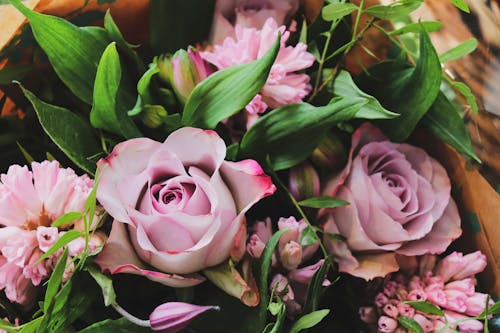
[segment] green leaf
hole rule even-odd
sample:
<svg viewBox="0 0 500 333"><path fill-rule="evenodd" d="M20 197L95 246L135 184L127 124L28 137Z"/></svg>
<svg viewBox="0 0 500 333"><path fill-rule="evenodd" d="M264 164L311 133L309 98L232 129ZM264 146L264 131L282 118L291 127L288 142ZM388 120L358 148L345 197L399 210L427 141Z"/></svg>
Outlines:
<svg viewBox="0 0 500 333"><path fill-rule="evenodd" d="M358 118L358 112L370 101L362 99L349 100L345 99L339 99L323 107L316 107L307 103L289 104L274 110L259 119L245 134L241 142L239 154L239 158L251 158L264 161L268 155L275 170L282 170L293 166L306 159L319 144L330 127L340 122ZM380 113L377 118L389 118L394 114ZM370 119L376 118L376 114L370 114Z"/></svg>
<svg viewBox="0 0 500 333"><path fill-rule="evenodd" d="M478 43L477 39L473 38L471 38L456 46L440 55L439 58L442 63L444 63L461 58L463 56L473 52L477 47Z"/></svg>
<svg viewBox="0 0 500 333"><path fill-rule="evenodd" d="M278 309L276 322L274 324L270 330L265 329L265 332L273 333L277 333L280 332L286 317L286 308L285 303L281 302Z"/></svg>
<svg viewBox="0 0 500 333"><path fill-rule="evenodd" d="M252 62L228 68L217 72L213 74L196 86L188 97L185 106L182 120L185 125L206 128L214 128L221 120L225 119L242 110L258 93L264 85L278 53L280 46L281 35L279 35L274 44L265 55L261 58Z"/></svg>
<svg viewBox="0 0 500 333"><path fill-rule="evenodd" d="M53 227L57 227L70 223L83 217L84 215L83 213L79 212L68 212L58 218L53 222L51 226Z"/></svg>
<svg viewBox="0 0 500 333"><path fill-rule="evenodd" d="M64 108L51 105L40 100L32 93L20 85L23 92L33 106L40 122L44 130L52 140L74 163L87 172L91 174L95 173L96 164L88 159L92 156L98 155L101 151L100 145L91 126L81 117Z"/></svg>
<svg viewBox="0 0 500 333"><path fill-rule="evenodd" d="M360 90L354 82L349 72L341 70L333 82L333 90L334 94L352 102L357 101L363 104L362 108L358 112L356 116L359 118L372 119L380 119L380 115L383 114L396 117L396 114L384 108L376 98Z"/></svg>
<svg viewBox="0 0 500 333"><path fill-rule="evenodd" d="M304 246L308 246L312 245L316 243L318 239L314 227L308 226L302 230L300 240L300 245Z"/></svg>
<svg viewBox="0 0 500 333"><path fill-rule="evenodd" d="M298 333L306 329L311 328L315 326L320 322L329 314L330 310L326 309L322 310L318 310L304 315L295 322L290 331L290 333Z"/></svg>
<svg viewBox="0 0 500 333"><path fill-rule="evenodd" d="M463 120L453 104L448 100L444 94L440 92L437 98L428 113L427 112L422 121L423 125L435 136L454 147L457 151L465 156L473 159L479 163L482 162L472 149L472 146L466 125L464 124Z"/></svg>
<svg viewBox="0 0 500 333"><path fill-rule="evenodd" d="M22 154L28 164L30 164L35 161L33 157L31 155L20 143L16 141L16 143Z"/></svg>
<svg viewBox="0 0 500 333"><path fill-rule="evenodd" d="M336 20L341 19L346 16L359 9L359 7L351 3L332 3L322 8L322 18L326 21L332 21Z"/></svg>
<svg viewBox="0 0 500 333"><path fill-rule="evenodd" d="M101 288L102 290L104 301L105 307L116 303L116 295L113 286L113 282L111 278L107 276L102 273L94 266L89 266L88 271Z"/></svg>
<svg viewBox="0 0 500 333"><path fill-rule="evenodd" d="M141 72L145 70L144 64L138 55L133 49L134 46L126 41L118 27L114 21L112 17L109 8L106 12L104 19L104 25L105 29L109 36L111 40L115 41L119 49L126 54L129 58L135 62L137 69Z"/></svg>
<svg viewBox="0 0 500 333"><path fill-rule="evenodd" d="M399 316L397 319L400 325L409 330L412 332L419 333L424 333L424 331L418 322L417 322L412 318L404 316Z"/></svg>
<svg viewBox="0 0 500 333"><path fill-rule="evenodd" d="M444 312L437 306L432 303L425 301L406 301L404 303L409 305L418 311L429 314L441 316L444 316Z"/></svg>
<svg viewBox="0 0 500 333"><path fill-rule="evenodd" d="M119 94L120 84L122 77L120 61L118 53L116 49L116 44L113 42L105 49L100 60L95 80L92 110L90 114L90 120L93 127L107 130L113 133L121 135L128 139L142 136L125 109L121 109L118 102L121 97Z"/></svg>
<svg viewBox="0 0 500 333"><path fill-rule="evenodd" d="M214 13L215 4L215 0L171 0L167 1L163 0L151 0L149 20L150 26L150 43L153 48L155 54L168 53L172 53L179 49L183 49L190 45L201 43L207 39L212 23L212 14L207 13Z"/></svg>
<svg viewBox="0 0 500 333"><path fill-rule="evenodd" d="M318 196L320 197L315 197L306 199L299 202L298 203L300 206L314 208L333 208L342 206L349 205L349 202L340 199L336 199L329 196Z"/></svg>
<svg viewBox="0 0 500 333"><path fill-rule="evenodd" d="M452 4L459 9L467 13L470 13L470 10L467 4L464 0L451 0Z"/></svg>
<svg viewBox="0 0 500 333"><path fill-rule="evenodd" d="M47 313L61 285L63 277L64 272L66 268L68 253L68 249L65 249L54 269L48 282L44 300L44 312Z"/></svg>
<svg viewBox="0 0 500 333"><path fill-rule="evenodd" d="M268 281L271 264L272 256L280 238L282 234L288 230L286 229L281 229L275 233L267 243L260 259L260 276L259 285L260 299L258 320L259 322L259 332L263 329L265 325L267 316L267 309L269 302L270 297L269 292Z"/></svg>
<svg viewBox="0 0 500 333"><path fill-rule="evenodd" d="M89 104L92 104L92 97L93 85L99 59L102 53L109 41L100 35L91 32L87 29L80 28L59 17L42 14L31 10L24 6L20 0L10 0L11 4L17 8L29 21L35 38L38 43L45 52L57 75L74 94L83 101Z"/></svg>
<svg viewBox="0 0 500 333"><path fill-rule="evenodd" d="M119 318L121 319L113 320L109 319L105 320L95 323L80 331L77 333L100 333L109 332L132 333L148 333L152 331L149 328L141 327L135 325L129 321L125 318Z"/></svg>
<svg viewBox="0 0 500 333"><path fill-rule="evenodd" d="M378 18L383 19L392 19L408 15L415 10L422 4L423 0L402 0L389 5L377 5L367 8L363 12L371 15Z"/></svg>
<svg viewBox="0 0 500 333"><path fill-rule="evenodd" d="M453 88L459 92L460 94L464 96L471 108L474 113L477 114L478 112L478 105L476 99L469 86L462 82L452 82L451 84Z"/></svg>
<svg viewBox="0 0 500 333"><path fill-rule="evenodd" d="M137 90L141 99L143 104L152 104L153 102L153 98L150 91L150 87L152 78L159 72L159 69L156 63L152 63L149 68L143 75L139 80L137 86Z"/></svg>
<svg viewBox="0 0 500 333"><path fill-rule="evenodd" d="M439 21L424 21L420 22L416 22L408 24L396 30L390 32L389 34L392 35L400 35L408 33L417 33L421 32L422 28L427 32L431 32L440 30L442 28L443 24Z"/></svg>
<svg viewBox="0 0 500 333"><path fill-rule="evenodd" d="M18 332L21 333L33 333L37 332L39 325L40 325L43 318L44 317L39 317L35 319L24 325L22 329Z"/></svg>
<svg viewBox="0 0 500 333"><path fill-rule="evenodd" d="M439 59L428 35L425 31L420 34L420 57L417 62L416 67L403 69L397 62L388 62L377 65L370 71L371 78L375 78L373 85L375 91L372 92L379 100L383 102L385 107L392 111L399 113L400 117L380 123L387 134L395 141L405 141L413 131L415 127L421 119L431 107L440 91L440 87L442 75ZM399 66L399 69L395 69L391 66Z"/></svg>
<svg viewBox="0 0 500 333"><path fill-rule="evenodd" d="M19 81L30 72L33 68L32 66L16 66L14 67L2 68L0 71L0 85L7 85L11 84L15 80Z"/></svg>
<svg viewBox="0 0 500 333"><path fill-rule="evenodd" d="M483 320L485 318L486 314L495 316L500 315L500 302L498 302L496 303L487 309L487 311L483 311L478 317L479 320Z"/></svg>
<svg viewBox="0 0 500 333"><path fill-rule="evenodd" d="M84 236L83 232L76 230L69 230L62 235L37 261L38 263L42 261L51 255L55 252L60 249L66 245L70 242L80 237Z"/></svg>
<svg viewBox="0 0 500 333"><path fill-rule="evenodd" d="M3 330L7 332L8 333L17 333L18 331L18 329L13 325L7 321L3 319L0 319L0 330Z"/></svg>

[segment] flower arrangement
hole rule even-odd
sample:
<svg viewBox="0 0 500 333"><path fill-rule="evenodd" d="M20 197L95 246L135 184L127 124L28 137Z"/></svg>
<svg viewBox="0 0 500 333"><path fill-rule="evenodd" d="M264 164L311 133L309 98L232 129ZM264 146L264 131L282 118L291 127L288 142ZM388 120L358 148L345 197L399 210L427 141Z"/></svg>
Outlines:
<svg viewBox="0 0 500 333"><path fill-rule="evenodd" d="M477 108L471 90L442 70L442 64L474 51L467 42L438 56L428 34L441 28L440 21L408 22L408 18L424 0L404 0L381 4L368 1L225 0L197 2L193 0L143 2L151 7L147 37L136 46L128 42L127 25L114 23L114 8L129 1L117 0L110 11L89 18L88 6L103 6L89 3L65 18L40 13L19 0L9 0L0 10L20 12L29 22L0 54L0 85L5 86L0 103L8 136L2 155L0 183L0 303L0 330L7 332L299 332L497 332L499 325L498 283L490 284L480 274L496 261L489 252L463 250L456 241L469 234L455 185L440 159L420 138L431 134L436 145L444 143L471 166L481 162L473 151L457 97ZM363 39L377 30L383 50L367 48ZM467 2L456 0L449 4L468 12ZM145 30L148 24L140 22L135 30Z"/></svg>

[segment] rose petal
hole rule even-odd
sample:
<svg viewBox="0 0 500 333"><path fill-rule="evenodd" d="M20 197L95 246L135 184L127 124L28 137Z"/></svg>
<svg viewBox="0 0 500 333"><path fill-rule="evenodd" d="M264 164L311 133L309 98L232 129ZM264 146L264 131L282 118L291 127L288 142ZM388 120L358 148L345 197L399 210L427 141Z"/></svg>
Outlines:
<svg viewBox="0 0 500 333"><path fill-rule="evenodd" d="M428 253L435 254L439 254L445 251L452 241L459 237L462 232L460 225L460 218L457 207L454 201L450 199L449 203L440 219L437 220L433 226L432 230L422 239L405 243L401 248L397 250L397 253L409 256L414 255L422 255Z"/></svg>
<svg viewBox="0 0 500 333"><path fill-rule="evenodd" d="M198 275L186 276L182 276L174 274L168 274L144 269L145 265L140 260L137 256L129 240L129 236L127 232L125 224L114 220L109 238L104 247L102 252L96 257L95 261L100 267L102 271L108 271L112 274L127 273L141 275L153 281L158 282L171 287L187 287L196 285L204 281L203 277Z"/></svg>
<svg viewBox="0 0 500 333"><path fill-rule="evenodd" d="M184 167L188 167L194 165L202 169L207 175L211 176L214 171L219 168L224 160L226 152L226 147L224 141L220 138L216 132L208 130L203 130L190 127L184 127L172 133L165 141L163 148L172 152L177 155Z"/></svg>
<svg viewBox="0 0 500 333"><path fill-rule="evenodd" d="M221 175L232 194L238 213L245 212L253 205L261 199L275 193L276 189L270 177L266 175L258 163L253 160L244 160L239 162L232 162L226 161L220 169Z"/></svg>

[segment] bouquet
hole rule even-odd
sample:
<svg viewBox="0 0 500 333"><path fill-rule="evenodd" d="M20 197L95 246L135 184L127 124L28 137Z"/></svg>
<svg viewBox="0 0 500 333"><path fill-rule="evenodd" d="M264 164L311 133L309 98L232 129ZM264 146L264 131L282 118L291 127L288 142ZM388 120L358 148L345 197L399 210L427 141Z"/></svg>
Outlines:
<svg viewBox="0 0 500 333"><path fill-rule="evenodd" d="M498 216L498 197L489 210L472 212L464 199L475 195L470 185L460 188L460 172L481 163L472 146L462 115L465 107L477 112L477 103L469 87L442 69L442 65L471 53L476 45L472 39L438 55L428 34L443 28L439 21L410 21L424 0L371 1L223 0L143 1L27 2L8 0L0 12L17 32L4 40L0 60L1 153L0 203L0 330L7 332L319 332L496 332L499 328L500 305L494 302L500 290L493 227L484 224L483 215ZM465 0L449 1L451 10L470 11Z"/></svg>

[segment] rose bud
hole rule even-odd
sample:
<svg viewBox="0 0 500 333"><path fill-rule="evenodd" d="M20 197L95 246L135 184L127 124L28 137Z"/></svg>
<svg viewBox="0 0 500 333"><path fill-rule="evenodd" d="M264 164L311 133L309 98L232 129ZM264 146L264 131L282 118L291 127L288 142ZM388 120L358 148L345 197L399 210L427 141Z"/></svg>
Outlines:
<svg viewBox="0 0 500 333"><path fill-rule="evenodd" d="M377 315L375 309L372 307L360 307L359 309L359 313L360 319L364 322L368 324L373 324L377 322Z"/></svg>
<svg viewBox="0 0 500 333"><path fill-rule="evenodd" d="M169 84L173 89L180 102L184 104L187 98L196 85L211 74L211 72L207 64L205 63L196 50L191 48L187 51L180 49L172 56L160 56L156 62L159 69L159 76L161 80Z"/></svg>
<svg viewBox="0 0 500 333"><path fill-rule="evenodd" d="M285 233L281 235L279 242L278 247L281 252L285 245L292 241L299 243L300 239L301 230L299 222L292 215L288 218L283 218L283 217L278 220L278 229L280 230L285 229L289 229Z"/></svg>
<svg viewBox="0 0 500 333"><path fill-rule="evenodd" d="M422 328L425 333L429 332L433 332L434 328L434 324L429 319L424 316L420 314L416 314L413 318Z"/></svg>
<svg viewBox="0 0 500 333"><path fill-rule="evenodd" d="M337 171L343 166L345 165L345 161L347 154L346 149L341 139L333 132L329 132L327 135L319 145L313 152L311 156L312 162L322 171L329 173Z"/></svg>
<svg viewBox="0 0 500 333"><path fill-rule="evenodd" d="M295 198L298 201L313 197L320 196L320 182L319 177L316 171L310 163L304 162L290 169L289 178L289 187L290 191Z"/></svg>
<svg viewBox="0 0 500 333"><path fill-rule="evenodd" d="M411 301L425 301L427 298L427 296L424 290L420 289L413 289L408 295L408 300Z"/></svg>
<svg viewBox="0 0 500 333"><path fill-rule="evenodd" d="M462 257L463 263L463 268L455 274L453 276L453 280L461 280L467 277L473 276L483 271L487 264L486 256L479 251L477 251L466 255Z"/></svg>
<svg viewBox="0 0 500 333"><path fill-rule="evenodd" d="M393 333L396 329L398 325L398 322L394 319L389 317L383 316L381 316L378 321L378 328L379 332L386 333Z"/></svg>
<svg viewBox="0 0 500 333"><path fill-rule="evenodd" d="M286 244L280 252L280 260L282 265L285 269L290 271L296 269L301 262L302 258L302 246L295 241L291 241Z"/></svg>
<svg viewBox="0 0 500 333"><path fill-rule="evenodd" d="M153 331L160 331L163 333L173 333L178 332L185 328L193 318L209 310L217 310L220 308L216 306L200 306L187 303L177 302L169 302L161 305L154 309L154 310L150 315L150 324Z"/></svg>

